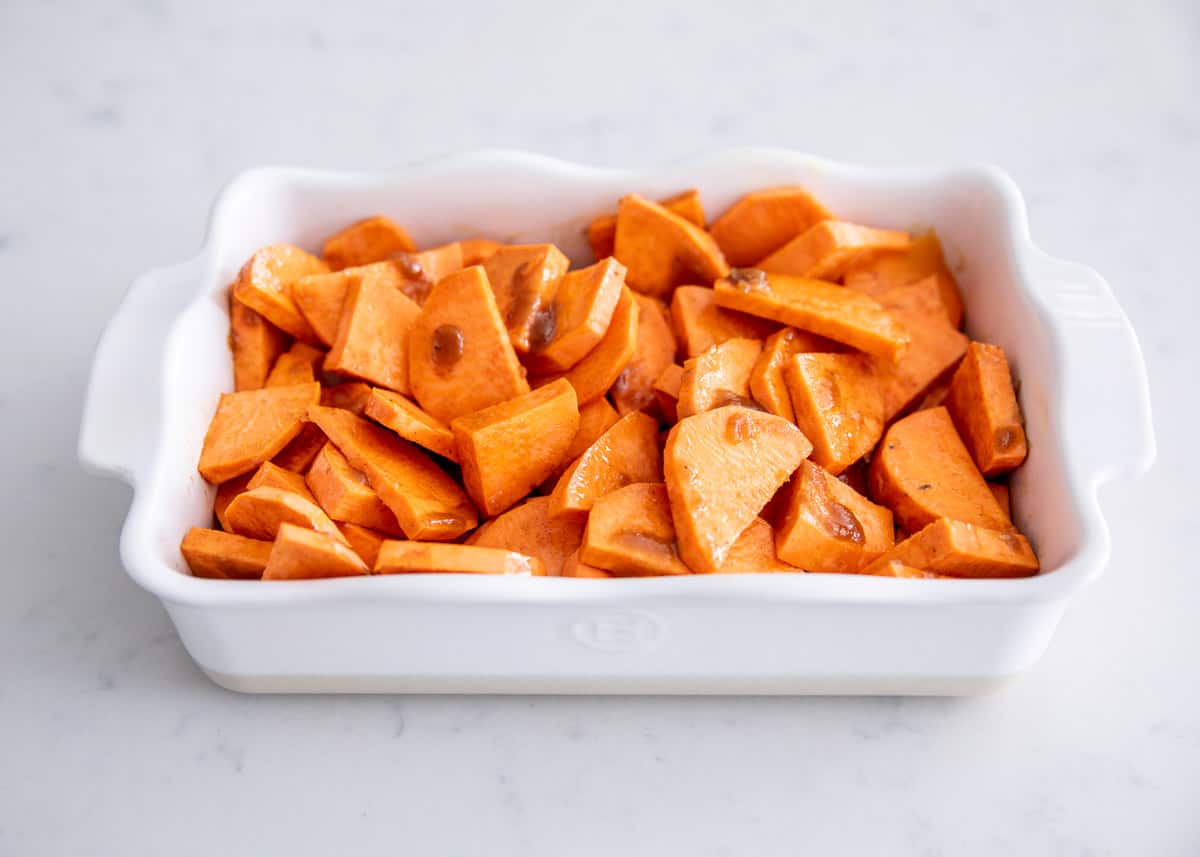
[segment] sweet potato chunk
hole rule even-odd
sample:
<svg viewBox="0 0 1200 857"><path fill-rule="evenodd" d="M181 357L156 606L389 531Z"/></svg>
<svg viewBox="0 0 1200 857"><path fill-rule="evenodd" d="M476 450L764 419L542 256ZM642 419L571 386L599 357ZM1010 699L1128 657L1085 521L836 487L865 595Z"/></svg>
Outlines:
<svg viewBox="0 0 1200 857"><path fill-rule="evenodd" d="M192 527L181 542L181 552L193 575L201 578L246 580L261 578L272 548L271 542L248 538L228 532Z"/></svg>
<svg viewBox="0 0 1200 857"><path fill-rule="evenodd" d="M214 502L214 513L220 525L221 529L227 532L232 532L227 517L227 510L228 506L236 496L246 490L249 481L253 476L255 472L250 472L222 483L218 486Z"/></svg>
<svg viewBox="0 0 1200 857"><path fill-rule="evenodd" d="M761 190L747 194L737 201L711 225L710 231L731 266L745 266L754 264L818 222L832 217L829 211L801 187L786 186Z"/></svg>
<svg viewBox="0 0 1200 857"><path fill-rule="evenodd" d="M310 408L310 417L337 447L355 469L361 471L380 498L393 513L406 536L413 539L452 540L473 528L477 522L477 513L458 484L417 447L386 430L344 410L315 406Z"/></svg>
<svg viewBox="0 0 1200 857"><path fill-rule="evenodd" d="M561 572L561 577L584 578L591 578L610 579L613 575L602 569L585 564L579 559L580 550L578 549L567 557L563 564Z"/></svg>
<svg viewBox="0 0 1200 857"><path fill-rule="evenodd" d="M338 532L338 538L288 523L281 523L263 575L262 580L301 580L365 575L369 573L368 565L344 542L344 537Z"/></svg>
<svg viewBox="0 0 1200 857"><path fill-rule="evenodd" d="M673 292L670 308L672 325L682 353L688 358L699 356L713 346L733 338L763 339L780 328L778 324L765 319L717 307L714 289L706 286L681 286Z"/></svg>
<svg viewBox="0 0 1200 857"><path fill-rule="evenodd" d="M1010 523L974 463L960 438L946 409L939 407L916 412L895 422L887 431L871 462L870 471L871 493L875 500L891 508L899 524L911 534L942 517L994 529L1006 529Z"/></svg>
<svg viewBox="0 0 1200 857"><path fill-rule="evenodd" d="M336 338L346 296L351 284L358 280L365 280L377 285L400 289L402 282L400 269L395 262L389 260L328 273L316 274L300 278L293 283L292 292L295 302L322 344L330 347Z"/></svg>
<svg viewBox="0 0 1200 857"><path fill-rule="evenodd" d="M478 509L488 516L499 514L525 496L561 463L579 427L579 412L575 391L569 383L561 379L537 390L455 419L451 424L460 458L464 485Z"/></svg>
<svg viewBox="0 0 1200 857"><path fill-rule="evenodd" d="M902 561L893 559L874 563L862 572L870 575L900 578L927 579L946 578L947 576L905 565Z"/></svg>
<svg viewBox="0 0 1200 857"><path fill-rule="evenodd" d="M980 471L987 477L1012 471L1023 462L1028 453L1021 415L1005 353L1000 347L979 342L971 342L950 384L945 402L947 410Z"/></svg>
<svg viewBox="0 0 1200 857"><path fill-rule="evenodd" d="M266 380L265 387L288 386L313 382L316 378L315 368L324 356L324 352L303 342L295 342L290 349L279 357Z"/></svg>
<svg viewBox="0 0 1200 857"><path fill-rule="evenodd" d="M274 325L296 338L316 345L320 341L296 304L292 292L292 284L302 277L329 271L325 263L301 249L287 244L276 244L257 250L240 270L233 288L233 297L265 318Z"/></svg>
<svg viewBox="0 0 1200 857"><path fill-rule="evenodd" d="M1023 535L1011 530L1000 531L947 518L939 518L898 544L865 569L865 573L873 574L889 563L897 560L911 567L947 576L980 578L1031 576L1039 571L1039 563L1029 543Z"/></svg>
<svg viewBox="0 0 1200 857"><path fill-rule="evenodd" d="M494 295L500 317L515 350L522 355L529 352L535 340L544 342L550 338L553 322L550 305L559 283L569 269L569 259L553 244L535 244L531 245L508 245L499 248L482 263Z"/></svg>
<svg viewBox="0 0 1200 857"><path fill-rule="evenodd" d="M792 357L784 366L784 377L791 399L796 424L813 443L813 460L836 476L871 450L881 437L884 427L882 398L875 379L875 373L870 359L861 354L803 353Z"/></svg>
<svg viewBox="0 0 1200 857"><path fill-rule="evenodd" d="M592 219L586 231L586 236L596 261L613 255L617 222L616 214L604 214ZM659 201L660 205L700 228L705 227L705 217L698 190L692 189Z"/></svg>
<svg viewBox="0 0 1200 857"><path fill-rule="evenodd" d="M716 573L728 574L763 573L802 573L803 569L787 563L778 557L775 545L775 536L770 524L762 518L755 518L732 545L724 562Z"/></svg>
<svg viewBox="0 0 1200 857"><path fill-rule="evenodd" d="M272 367L287 347L287 335L256 312L235 299L230 299L230 333L229 340L232 353L235 391L257 390L263 387Z"/></svg>
<svg viewBox="0 0 1200 857"><path fill-rule="evenodd" d="M623 289L625 274L624 266L615 259L609 258L583 269L569 272L563 276L545 313L533 327L530 336L530 350L525 362L530 370L541 374L566 370L573 366L597 345L607 331Z"/></svg>
<svg viewBox="0 0 1200 857"><path fill-rule="evenodd" d="M935 276L943 308L951 325L961 329L964 311L962 295L953 276L944 260L941 245L935 233L931 231L913 240L905 251L881 254L870 259L855 262L843 279L846 286L879 299L890 289Z"/></svg>
<svg viewBox="0 0 1200 857"><path fill-rule="evenodd" d="M715 408L733 404L757 407L750 399L750 376L763 347L760 339L730 339L713 347L699 356L688 360L684 363L677 403L677 417L680 419Z"/></svg>
<svg viewBox="0 0 1200 857"><path fill-rule="evenodd" d="M655 380L653 388L659 407L667 422L673 424L678 421L677 405L682 384L683 368L677 364L671 364L665 368Z"/></svg>
<svg viewBox="0 0 1200 857"><path fill-rule="evenodd" d="M357 524L335 522L341 532L353 550L366 564L368 568L373 568L377 558L379 550L385 540L393 537Z"/></svg>
<svg viewBox="0 0 1200 857"><path fill-rule="evenodd" d="M813 448L810 442L793 424L779 417L743 407L727 406L683 419L669 432L664 452L664 472L681 557L695 571L712 572L720 568L734 542Z"/></svg>
<svg viewBox="0 0 1200 857"><path fill-rule="evenodd" d="M859 293L824 281L777 274L767 274L757 269L737 269L729 276L718 280L714 287L715 299L719 306L752 314L809 331L893 362L900 358L908 344L908 334L877 301Z"/></svg>
<svg viewBox="0 0 1200 857"><path fill-rule="evenodd" d="M687 283L707 283L728 273L728 266L717 244L708 233L677 214L636 194L629 194L621 199L618 205L617 225L613 255L628 268L627 282L634 290L658 297L666 297L675 286Z"/></svg>
<svg viewBox="0 0 1200 857"><path fill-rule="evenodd" d="M369 278L360 278L352 281L348 287L336 337L324 365L325 370L362 379L376 385L406 393L409 389L409 336L421 311L420 307L396 288Z"/></svg>
<svg viewBox="0 0 1200 857"><path fill-rule="evenodd" d="M297 436L272 458L272 462L282 468L302 475L307 471L326 442L326 438L319 428L309 422L305 422Z"/></svg>
<svg viewBox="0 0 1200 857"><path fill-rule="evenodd" d="M427 413L444 422L527 393L529 387L506 330L483 267L475 266L447 276L433 288L424 304L409 336L409 385L416 400Z"/></svg>
<svg viewBox="0 0 1200 857"><path fill-rule="evenodd" d="M608 330L598 345L563 376L575 389L580 406L603 396L616 382L635 355L639 322L639 307L630 289L622 289L622 295L613 314Z"/></svg>
<svg viewBox="0 0 1200 857"><path fill-rule="evenodd" d="M1009 487L1007 483L988 482L988 488L992 493L1000 507L1010 521L1012 520L1012 511L1010 491Z"/></svg>
<svg viewBox="0 0 1200 857"><path fill-rule="evenodd" d="M691 569L680 559L666 488L662 484L638 483L620 488L599 498L589 514L579 557L583 563L610 572L616 576L652 576L689 574Z"/></svg>
<svg viewBox="0 0 1200 857"><path fill-rule="evenodd" d="M836 280L852 265L890 251L906 249L910 243L909 234L902 231L877 229L837 220L821 220L757 263L756 267L769 272L826 280Z"/></svg>
<svg viewBox="0 0 1200 857"><path fill-rule="evenodd" d="M559 480L550 498L550 511L552 515L582 520L600 497L628 484L662 481L662 466L658 440L658 425L653 418L643 412L631 412L620 419L575 460Z"/></svg>
<svg viewBox="0 0 1200 857"><path fill-rule="evenodd" d="M831 341L807 332L785 327L768 337L750 375L749 388L753 399L768 412L792 421L796 419L789 394L784 379L784 365L796 354L818 352L841 352L843 347Z"/></svg>
<svg viewBox="0 0 1200 857"><path fill-rule="evenodd" d="M787 506L780 518L775 539L775 549L781 559L811 572L856 573L894 545L893 515L888 509L873 503L811 461L804 461L790 483Z"/></svg>
<svg viewBox="0 0 1200 857"><path fill-rule="evenodd" d="M655 414L659 413L653 387L655 380L674 362L677 346L666 305L657 299L639 293L635 297L639 306L637 335L634 355L611 388L610 394L617 411L622 415L637 410L646 410Z"/></svg>
<svg viewBox="0 0 1200 857"><path fill-rule="evenodd" d="M245 491L230 503L226 513L233 531L240 535L263 540L275 539L281 523L289 523L328 534L340 542L345 540L325 512L312 501L290 490L265 486Z"/></svg>
<svg viewBox="0 0 1200 857"><path fill-rule="evenodd" d="M580 423L575 436L563 457L563 461L541 485L541 490L547 494L551 493L564 472L580 456L601 436L617 422L620 416L605 397L601 397L579 407Z"/></svg>
<svg viewBox="0 0 1200 857"><path fill-rule="evenodd" d="M348 267L364 265L387 259L397 252L413 252L416 246L406 231L386 216L378 215L357 222L337 233L326 241L323 248L324 260L332 270L340 270Z"/></svg>
<svg viewBox="0 0 1200 857"><path fill-rule="evenodd" d="M475 238L461 240L456 242L459 246L462 267L468 267L481 264L503 246L500 242L488 239Z"/></svg>
<svg viewBox="0 0 1200 857"><path fill-rule="evenodd" d="M433 286L444 277L463 268L462 247L457 243L452 243L418 252L403 252L394 254L390 259L400 273L399 289L411 300L418 305L423 304Z"/></svg>
<svg viewBox="0 0 1200 857"><path fill-rule="evenodd" d="M500 548L538 558L549 576L561 576L565 559L580 548L584 525L583 521L550 516L550 497L534 497L491 520L472 543L477 546Z"/></svg>
<svg viewBox="0 0 1200 857"><path fill-rule="evenodd" d="M321 398L320 405L344 409L361 416L365 410L366 403L372 392L372 387L360 382L348 382L325 387L321 390Z"/></svg>
<svg viewBox="0 0 1200 857"><path fill-rule="evenodd" d="M280 451L300 432L308 406L319 400L320 389L317 383L276 387L221 395L216 412L206 434L198 466L199 471L206 480L214 484L223 482L253 470Z"/></svg>
<svg viewBox="0 0 1200 857"><path fill-rule="evenodd" d="M281 467L271 462L264 462L246 483L245 490L251 490L261 487L271 487L294 492L312 502L316 502L305 481L305 477L300 474Z"/></svg>
<svg viewBox="0 0 1200 857"><path fill-rule="evenodd" d="M394 515L370 486L364 474L352 467L344 455L331 443L327 443L318 455L305 479L315 501L336 522L352 523L394 536L401 535L403 531Z"/></svg>
<svg viewBox="0 0 1200 857"><path fill-rule="evenodd" d="M462 573L531 576L545 576L545 569L537 558L497 548L455 544L438 544L409 541L389 541L383 542L373 571L380 574L415 573Z"/></svg>
<svg viewBox="0 0 1200 857"><path fill-rule="evenodd" d="M452 461L458 462L457 445L449 426L422 410L415 404L399 394L386 390L373 390L367 401L365 411L366 415L395 432L401 437Z"/></svg>

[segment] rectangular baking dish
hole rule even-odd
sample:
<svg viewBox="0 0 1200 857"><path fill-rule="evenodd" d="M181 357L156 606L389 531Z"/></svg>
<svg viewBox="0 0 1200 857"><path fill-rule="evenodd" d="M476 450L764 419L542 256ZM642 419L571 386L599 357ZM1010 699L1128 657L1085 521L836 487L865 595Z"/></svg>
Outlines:
<svg viewBox="0 0 1200 857"><path fill-rule="evenodd" d="M1033 665L1074 593L1098 575L1109 557L1109 535L1095 496L1101 483L1144 473L1155 455L1145 368L1135 335L1105 281L1085 267L1048 257L1031 244L1022 197L1006 174L989 167L877 169L843 165L788 151L738 148L646 171L591 168L512 151L478 151L376 176L269 167L243 172L226 187L215 204L205 246L193 260L148 273L135 282L100 340L84 411L79 455L87 467L128 480L135 494L121 538L121 559L135 581L161 599L194 661L218 684L241 691L321 692L816 693L962 694L984 689ZM1031 454L1012 482L1016 522L1037 547L1045 572L1022 580L907 580L844 575L747 575L605 580L418 575L263 584L191 578L177 548L186 529L209 523L214 490L195 471L198 452L219 393L231 389L226 288L254 248L283 240L315 249L321 238L359 217L384 212L409 228L421 247L472 235L510 241L553 241L578 263L590 259L581 231L589 218L632 190L654 198L697 186L711 215L748 190L778 184L803 184L842 218L882 227L938 229L966 296L968 333L1005 347L1018 380Z"/></svg>

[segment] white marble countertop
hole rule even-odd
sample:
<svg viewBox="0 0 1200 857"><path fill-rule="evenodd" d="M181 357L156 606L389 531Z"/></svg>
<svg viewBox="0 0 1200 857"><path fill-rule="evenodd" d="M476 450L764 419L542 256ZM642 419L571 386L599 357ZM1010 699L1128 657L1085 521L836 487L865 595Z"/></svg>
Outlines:
<svg viewBox="0 0 1200 857"><path fill-rule="evenodd" d="M737 2L713 14L643 2L510 4L420 11L382 3L351 10L315 2L190 4L137 0L123 4L9 2L0 11L0 83L6 118L0 152L1 411L4 569L0 586L0 855L385 854L588 855L592 854L1193 855L1200 852L1199 574L1195 573L1197 384L1196 188L1200 187L1200 9L1193 3L1095 4L957 4L916 15L891 2L813 5L784 14ZM199 245L210 199L234 171L263 162L378 169L473 146L512 145L588 162L640 166L712 146L763 142L861 162L993 161L1011 171L1028 196L1035 240L1054 254L1090 263L1108 276L1141 335L1152 379L1160 458L1150 476L1104 493L1115 546L1110 571L1075 603L1037 669L1003 691L976 699L362 698L237 696L215 687L192 666L160 605L125 578L116 545L130 493L121 484L81 474L73 452L92 344L129 281L144 268L185 258Z"/></svg>

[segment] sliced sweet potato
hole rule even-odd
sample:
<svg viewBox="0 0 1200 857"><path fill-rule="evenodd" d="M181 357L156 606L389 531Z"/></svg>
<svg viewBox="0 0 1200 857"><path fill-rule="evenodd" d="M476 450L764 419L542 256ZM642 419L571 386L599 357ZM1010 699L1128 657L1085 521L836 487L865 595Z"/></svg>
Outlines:
<svg viewBox="0 0 1200 857"><path fill-rule="evenodd" d="M253 310L231 297L230 302L230 328L229 341L233 359L234 385L235 391L255 390L263 387L272 367L287 347L288 336Z"/></svg>
<svg viewBox="0 0 1200 857"><path fill-rule="evenodd" d="M1012 510L1010 490L1008 483L992 482L988 482L988 488L992 493L1000 507L1010 521L1012 520Z"/></svg>
<svg viewBox="0 0 1200 857"><path fill-rule="evenodd" d="M684 363L677 403L677 418L681 419L715 408L733 404L758 407L750 398L750 376L764 344L760 340L737 338L728 340L711 348L699 356L688 360Z"/></svg>
<svg viewBox="0 0 1200 857"><path fill-rule="evenodd" d="M265 318L274 325L296 338L316 345L320 341L295 302L292 292L292 283L304 276L328 272L328 267L324 262L301 249L287 244L275 244L256 251L240 270L233 288L233 297Z"/></svg>
<svg viewBox="0 0 1200 857"><path fill-rule="evenodd" d="M599 497L589 514L579 555L580 561L618 576L652 576L689 574L691 569L680 559L666 488L661 484L637 482Z"/></svg>
<svg viewBox="0 0 1200 857"><path fill-rule="evenodd" d="M193 527L186 534L180 546L183 556L193 575L202 578L247 580L261 578L272 548L271 542L253 539L227 532Z"/></svg>
<svg viewBox="0 0 1200 857"><path fill-rule="evenodd" d="M634 411L621 418L578 457L559 480L550 498L550 513L555 516L582 520L600 497L628 484L662 481L662 466L658 440L658 426L655 419L644 413Z"/></svg>
<svg viewBox="0 0 1200 857"><path fill-rule="evenodd" d="M715 345L733 338L764 339L780 328L777 323L750 315L717 307L714 289L706 286L681 286L673 292L670 308L672 325L681 351L685 358L697 357Z"/></svg>
<svg viewBox="0 0 1200 857"><path fill-rule="evenodd" d="M639 323L639 307L630 290L625 288L614 312L609 328L597 346L562 376L570 383L575 390L580 406L603 396L615 383L636 352L637 334Z"/></svg>
<svg viewBox="0 0 1200 857"><path fill-rule="evenodd" d="M358 415L362 415L372 391L370 386L361 382L347 382L324 387L321 392L321 399L320 404L324 406L340 408L350 411Z"/></svg>
<svg viewBox="0 0 1200 857"><path fill-rule="evenodd" d="M586 231L586 236L596 261L613 255L617 222L616 214L605 214L598 216L591 221ZM700 228L705 227L705 216L698 190L692 189L659 201L659 204Z"/></svg>
<svg viewBox="0 0 1200 857"><path fill-rule="evenodd" d="M553 244L503 245L482 263L495 298L498 311L514 349L522 355L529 352L535 340L546 341L553 322L549 307L558 284L569 268L569 259Z"/></svg>
<svg viewBox="0 0 1200 857"><path fill-rule="evenodd" d="M529 387L510 340L483 267L475 266L452 274L439 282L431 291L424 304L409 336L409 385L416 400L427 413L444 422L527 393Z"/></svg>
<svg viewBox="0 0 1200 857"><path fill-rule="evenodd" d="M300 474L307 472L320 450L325 444L327 440L319 428L309 422L305 422L297 436L272 458L272 462L282 468Z"/></svg>
<svg viewBox="0 0 1200 857"><path fill-rule="evenodd" d="M215 414L206 434L198 466L199 471L206 480L214 484L223 482L253 470L280 451L300 432L308 406L319 401L320 384L312 383L285 387L274 387L221 395Z"/></svg>
<svg viewBox="0 0 1200 857"><path fill-rule="evenodd" d="M1005 353L1001 347L979 342L971 342L962 361L954 375L945 400L946 408L980 471L987 477L1012 471L1026 459L1027 447L1022 419Z"/></svg>
<svg viewBox="0 0 1200 857"><path fill-rule="evenodd" d="M300 580L368 575L370 570L362 558L347 545L339 531L337 539L330 535L285 522L281 524L267 563L262 575L262 580Z"/></svg>
<svg viewBox="0 0 1200 857"><path fill-rule="evenodd" d="M911 534L942 517L994 529L1006 529L1009 521L978 470L957 432L945 407L939 407L913 413L891 424L870 464L871 494L875 500L891 508L899 524Z"/></svg>
<svg viewBox="0 0 1200 857"><path fill-rule="evenodd" d="M214 513L222 530L228 532L232 531L227 518L227 509L230 502L239 494L246 490L249 481L254 475L253 471L222 483L218 486L214 501Z"/></svg>
<svg viewBox="0 0 1200 857"><path fill-rule="evenodd" d="M413 539L452 540L473 528L477 522L477 513L458 484L417 447L383 428L344 410L315 406L309 410L310 417L338 448L354 468L366 476L370 485L393 513L406 536Z"/></svg>
<svg viewBox="0 0 1200 857"><path fill-rule="evenodd" d="M481 264L503 246L500 242L488 239L476 238L457 241L462 262L460 266L465 267Z"/></svg>
<svg viewBox="0 0 1200 857"><path fill-rule="evenodd" d="M401 437L452 461L459 461L455 438L449 426L422 410L413 402L394 392L380 389L372 391L365 408L366 415L395 432Z"/></svg>
<svg viewBox="0 0 1200 857"><path fill-rule="evenodd" d="M639 306L637 335L634 355L612 386L610 394L617 411L622 415L637 410L646 410L657 415L661 414L653 388L654 382L675 359L677 344L671 326L668 308L663 302L650 296L637 294L635 298Z"/></svg>
<svg viewBox="0 0 1200 857"><path fill-rule="evenodd" d="M803 573L802 569L783 561L777 554L775 544L775 536L770 524L762 518L755 518L734 543L721 566L716 573L728 574L761 573Z"/></svg>
<svg viewBox="0 0 1200 857"><path fill-rule="evenodd" d="M765 189L747 194L736 202L711 224L710 232L731 265L742 266L754 264L818 222L833 217L828 210L801 187L785 186Z"/></svg>
<svg viewBox="0 0 1200 857"><path fill-rule="evenodd" d="M396 538L357 524L335 522L341 532L353 550L366 564L368 568L373 568L377 558L379 550L385 540L389 538Z"/></svg>
<svg viewBox="0 0 1200 857"><path fill-rule="evenodd" d="M336 522L351 523L382 532L392 537L404 533L394 515L370 486L364 474L352 467L343 454L331 443L327 443L318 455L305 479L315 501Z"/></svg>
<svg viewBox="0 0 1200 857"><path fill-rule="evenodd" d="M323 255L326 263L334 270L369 264L387 259L397 252L412 252L417 248L405 230L386 216L378 215L358 221L330 237L324 244Z"/></svg>
<svg viewBox="0 0 1200 857"><path fill-rule="evenodd" d="M813 572L856 573L894 545L893 514L886 508L873 503L811 461L804 461L790 483L787 507L778 522L774 546L780 559Z"/></svg>
<svg viewBox="0 0 1200 857"><path fill-rule="evenodd" d="M756 267L769 272L826 280L837 280L850 266L890 251L905 250L912 241L907 232L871 228L843 221L829 219L818 222L757 263Z"/></svg>
<svg viewBox="0 0 1200 857"><path fill-rule="evenodd" d="M298 307L323 345L331 346L336 338L347 291L355 280L368 280L378 285L385 285L399 289L403 281L398 264L389 260L328 273L316 274L300 278L292 284L292 293Z"/></svg>
<svg viewBox="0 0 1200 857"><path fill-rule="evenodd" d="M377 574L415 573L465 573L528 576L545 576L545 569L537 558L497 548L455 544L442 544L388 540L381 546L374 569Z"/></svg>
<svg viewBox="0 0 1200 857"><path fill-rule="evenodd" d="M579 559L580 549L578 549L567 557L563 564L561 572L561 577L584 578L591 578L610 579L613 575L602 569L585 564Z"/></svg>
<svg viewBox="0 0 1200 857"><path fill-rule="evenodd" d="M621 418L606 397L600 397L579 408L580 421L578 429L560 464L541 486L542 493L550 494L566 469Z"/></svg>
<svg viewBox="0 0 1200 857"><path fill-rule="evenodd" d="M418 305L423 304L433 286L444 277L463 268L462 249L460 244L452 243L432 248L419 252L404 252L393 254L391 260L400 273L399 287L404 294Z"/></svg>
<svg viewBox="0 0 1200 857"><path fill-rule="evenodd" d="M806 330L893 362L900 358L908 344L908 334L880 303L867 296L828 282L779 274L768 274L756 269L736 269L731 275L718 280L714 287L716 303L720 306L748 313Z"/></svg>
<svg viewBox="0 0 1200 857"><path fill-rule="evenodd" d="M274 539L281 524L288 523L329 534L340 542L345 539L322 509L312 501L290 490L265 486L245 491L233 499L226 512L233 532L247 537L268 540Z"/></svg>
<svg viewBox="0 0 1200 857"><path fill-rule="evenodd" d="M310 383L317 379L315 368L324 356L324 352L319 349L302 342L295 342L290 349L279 357L267 378L264 387L289 386L297 384Z"/></svg>
<svg viewBox="0 0 1200 857"><path fill-rule="evenodd" d="M707 283L728 273L728 266L717 244L708 233L677 214L636 194L628 194L619 202L613 255L627 267L627 282L634 290L661 298L668 296L674 287L687 283Z"/></svg>
<svg viewBox="0 0 1200 857"><path fill-rule="evenodd" d="M784 366L784 378L791 400L796 424L813 443L813 460L836 476L870 451L880 439L884 426L882 400L871 359L863 355L851 353L803 353L792 356Z"/></svg>
<svg viewBox="0 0 1200 857"><path fill-rule="evenodd" d="M524 497L561 463L579 428L580 418L574 387L561 379L537 390L455 419L451 424L462 467L462 476L467 492L479 510L488 516L497 515Z"/></svg>
<svg viewBox="0 0 1200 857"><path fill-rule="evenodd" d="M584 525L583 521L550 515L550 498L546 497L531 498L488 522L478 538L471 543L477 546L500 548L538 558L549 576L561 576L565 559L580 548Z"/></svg>
<svg viewBox="0 0 1200 857"><path fill-rule="evenodd" d="M882 254L870 259L855 262L842 279L846 286L879 299L891 289L933 276L936 280L944 311L953 327L961 329L964 312L963 300L955 279L944 261L941 245L935 233L931 231L913 240L905 251Z"/></svg>
<svg viewBox="0 0 1200 857"><path fill-rule="evenodd" d="M368 277L352 280L348 287L336 337L324 363L325 370L362 379L376 385L406 393L409 389L409 336L421 311L420 307L396 288Z"/></svg>
<svg viewBox="0 0 1200 857"><path fill-rule="evenodd" d="M668 424L674 424L678 419L677 407L679 394L682 387L683 367L676 364L671 364L665 368L655 380L653 388L660 409Z"/></svg>
<svg viewBox="0 0 1200 857"><path fill-rule="evenodd" d="M768 337L752 370L749 382L750 393L755 401L770 413L794 421L795 415L784 378L784 366L792 356L802 353L823 352L841 352L843 347L834 342L807 332L785 327Z"/></svg>
<svg viewBox="0 0 1200 857"><path fill-rule="evenodd" d="M710 572L719 570L734 542L813 448L810 442L792 423L761 411L737 406L727 406L683 419L669 432L664 452L664 473L681 556L695 571Z"/></svg>
<svg viewBox="0 0 1200 857"><path fill-rule="evenodd" d="M281 467L272 462L264 462L246 483L245 490L251 490L261 487L271 487L294 492L312 502L317 500L310 491L303 475Z"/></svg>
<svg viewBox="0 0 1200 857"><path fill-rule="evenodd" d="M589 267L567 273L561 280L545 312L545 320L535 324L530 336L530 349L524 363L531 371L541 374L566 370L573 366L597 345L607 330L622 292L625 276L624 266L614 258L607 258Z"/></svg>
<svg viewBox="0 0 1200 857"><path fill-rule="evenodd" d="M1039 571L1039 563L1027 539L1010 528L1002 531L947 518L940 518L933 521L885 553L865 569L865 573L873 574L892 561L899 561L907 566L947 576L981 578L1031 576Z"/></svg>
<svg viewBox="0 0 1200 857"><path fill-rule="evenodd" d="M874 563L868 569L863 572L875 576L918 579L928 579L947 578L947 576L905 565L902 561L893 559Z"/></svg>

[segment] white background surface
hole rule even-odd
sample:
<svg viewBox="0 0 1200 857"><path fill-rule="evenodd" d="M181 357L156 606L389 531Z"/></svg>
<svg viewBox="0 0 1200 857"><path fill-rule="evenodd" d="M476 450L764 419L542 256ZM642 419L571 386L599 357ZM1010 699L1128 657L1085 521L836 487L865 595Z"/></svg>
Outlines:
<svg viewBox="0 0 1200 857"><path fill-rule="evenodd" d="M0 579L0 855L138 854L761 855L1197 855L1200 847L1200 707L1196 483L1197 355L1196 206L1200 177L1200 8L1195 3L951 4L915 12L891 2L795 4L785 13L738 1L717 12L645 2L413 8L287 2L232 4L221 10L150 1L94 5L8 0L0 5L0 342L0 479L5 560ZM235 170L264 162L379 169L466 147L508 145L603 165L647 165L716 145L766 143L869 163L988 160L1006 167L1026 192L1036 242L1056 255L1089 263L1108 276L1143 339L1156 410L1160 462L1147 478L1105 493L1115 547L1111 569L1070 611L1034 672L999 693L976 699L247 698L217 689L192 666L159 605L125 578L115 552L129 490L79 472L74 456L79 407L94 341L128 282L145 268L186 258L199 246L210 199Z"/></svg>

